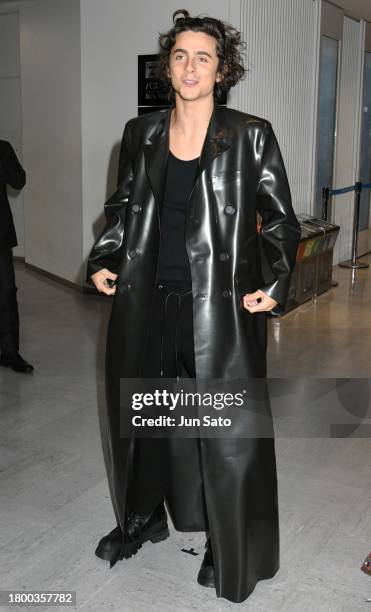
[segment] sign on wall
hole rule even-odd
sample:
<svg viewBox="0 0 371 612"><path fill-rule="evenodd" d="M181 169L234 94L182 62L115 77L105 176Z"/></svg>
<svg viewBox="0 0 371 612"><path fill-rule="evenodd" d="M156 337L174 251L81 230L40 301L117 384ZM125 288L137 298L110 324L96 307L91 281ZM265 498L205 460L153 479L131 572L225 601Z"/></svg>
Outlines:
<svg viewBox="0 0 371 612"><path fill-rule="evenodd" d="M138 55L138 115L166 108L170 106L170 102L167 97L167 93L163 89L160 82L156 77L156 69L158 64L159 54L151 54L147 55Z"/></svg>

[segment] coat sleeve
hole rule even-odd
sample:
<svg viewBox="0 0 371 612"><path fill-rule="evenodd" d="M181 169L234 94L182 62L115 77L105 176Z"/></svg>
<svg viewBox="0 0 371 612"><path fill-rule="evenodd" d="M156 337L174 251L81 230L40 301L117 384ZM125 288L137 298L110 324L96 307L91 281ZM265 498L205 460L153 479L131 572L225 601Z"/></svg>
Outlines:
<svg viewBox="0 0 371 612"><path fill-rule="evenodd" d="M125 126L121 144L119 159L118 180L117 191L104 203L104 210L106 222L105 226L95 243L88 257L87 272L87 282L91 282L90 276L104 267L115 273L118 273L121 259L121 254L124 235L124 229L127 205L133 178L133 165L128 145L129 137L129 122Z"/></svg>
<svg viewBox="0 0 371 612"><path fill-rule="evenodd" d="M279 303L271 312L277 315L283 311L287 297L291 274L295 265L297 249L300 238L300 227L292 207L291 194L284 164L277 140L271 125L268 121L263 136L261 159L260 175L257 192L257 209L262 218L261 229L261 241L264 253L272 273L273 280L260 289Z"/></svg>
<svg viewBox="0 0 371 612"><path fill-rule="evenodd" d="M19 190L23 188L26 182L26 174L18 159L16 154L11 144L7 142L6 144L5 151L0 161L0 172L2 180L10 185L15 189Z"/></svg>

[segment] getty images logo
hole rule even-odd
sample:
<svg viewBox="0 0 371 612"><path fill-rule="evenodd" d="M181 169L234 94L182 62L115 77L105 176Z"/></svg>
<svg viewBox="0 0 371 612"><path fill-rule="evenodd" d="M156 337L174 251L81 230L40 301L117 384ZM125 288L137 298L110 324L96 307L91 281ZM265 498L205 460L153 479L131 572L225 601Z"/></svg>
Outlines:
<svg viewBox="0 0 371 612"><path fill-rule="evenodd" d="M177 392L170 392L165 389L161 390L157 389L152 393L132 393L132 409L138 411L146 407L155 406L160 406L165 407L172 411L179 407L211 407L218 411L230 406L239 407L244 404L244 400L245 388L242 392L230 393L217 392L213 393L207 392L203 393L197 392L186 392L182 389Z"/></svg>

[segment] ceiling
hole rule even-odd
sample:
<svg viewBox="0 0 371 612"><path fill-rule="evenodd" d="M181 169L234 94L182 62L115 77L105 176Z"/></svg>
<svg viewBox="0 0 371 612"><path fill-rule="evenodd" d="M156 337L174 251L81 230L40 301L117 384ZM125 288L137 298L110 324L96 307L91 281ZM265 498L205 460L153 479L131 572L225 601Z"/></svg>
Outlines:
<svg viewBox="0 0 371 612"><path fill-rule="evenodd" d="M352 17L356 19L364 19L371 22L371 0L330 0L330 4L334 4L344 9L345 14ZM19 3L17 4L24 2L26 0L0 0L0 4Z"/></svg>
<svg viewBox="0 0 371 612"><path fill-rule="evenodd" d="M371 0L334 0L332 3L344 9L345 14L351 17L358 19L364 19L371 22Z"/></svg>
<svg viewBox="0 0 371 612"><path fill-rule="evenodd" d="M24 2L29 1L35 1L33 0L0 0L0 5L7 4L13 4L22 5Z"/></svg>

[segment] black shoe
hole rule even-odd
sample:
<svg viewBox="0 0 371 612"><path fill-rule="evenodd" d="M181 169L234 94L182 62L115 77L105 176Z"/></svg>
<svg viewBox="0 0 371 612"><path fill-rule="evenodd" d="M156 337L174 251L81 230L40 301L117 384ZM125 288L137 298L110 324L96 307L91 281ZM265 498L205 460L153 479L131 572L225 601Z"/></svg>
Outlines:
<svg viewBox="0 0 371 612"><path fill-rule="evenodd" d="M197 580L200 585L207 587L215 587L215 576L212 551L211 546L210 539L208 536L206 544L206 550L203 561L200 568Z"/></svg>
<svg viewBox="0 0 371 612"><path fill-rule="evenodd" d="M101 539L96 549L95 554L99 557L110 562L111 568L119 560L123 558L128 559L140 549L143 543L150 540L153 544L164 540L169 536L169 532L164 504L160 504L155 510L148 514L143 516L131 511L127 516L124 534L124 541L122 541L122 535L120 527L117 527L106 536Z"/></svg>
<svg viewBox="0 0 371 612"><path fill-rule="evenodd" d="M113 561L118 558L121 549L122 539L122 534L121 529L118 525L116 528L112 530L109 534L103 537L100 541L94 553L100 558L107 561Z"/></svg>
<svg viewBox="0 0 371 612"><path fill-rule="evenodd" d="M150 540L153 544L166 539L169 535L166 512L162 502L155 510L145 516L132 512L128 515L125 527L124 533L122 554L124 558L129 558L139 550L144 542Z"/></svg>
<svg viewBox="0 0 371 612"><path fill-rule="evenodd" d="M18 352L13 353L2 353L0 357L0 366L13 368L12 369L16 372L24 373L28 373L34 370L33 366L22 358Z"/></svg>

